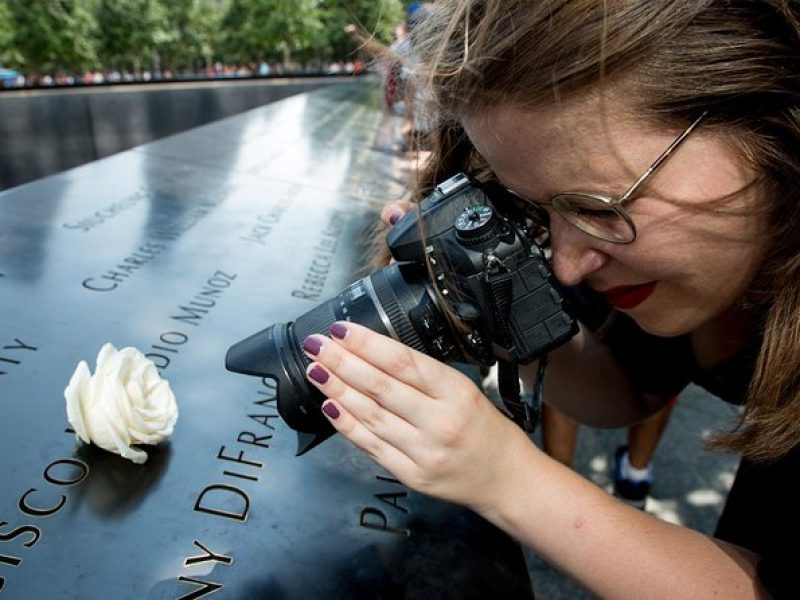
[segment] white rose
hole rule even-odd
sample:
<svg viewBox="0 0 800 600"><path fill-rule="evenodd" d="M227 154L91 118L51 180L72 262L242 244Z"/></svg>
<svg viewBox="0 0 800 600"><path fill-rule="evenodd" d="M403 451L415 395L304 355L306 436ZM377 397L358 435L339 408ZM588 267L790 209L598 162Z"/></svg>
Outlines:
<svg viewBox="0 0 800 600"><path fill-rule="evenodd" d="M145 452L131 447L138 444L154 445L166 439L172 434L178 415L176 400L168 382L160 377L154 364L135 348L128 347L118 351L113 345L106 343L98 354L95 374L91 375L85 360L79 363L64 393L68 420L81 440L86 443L91 443L139 464L148 460Z"/></svg>

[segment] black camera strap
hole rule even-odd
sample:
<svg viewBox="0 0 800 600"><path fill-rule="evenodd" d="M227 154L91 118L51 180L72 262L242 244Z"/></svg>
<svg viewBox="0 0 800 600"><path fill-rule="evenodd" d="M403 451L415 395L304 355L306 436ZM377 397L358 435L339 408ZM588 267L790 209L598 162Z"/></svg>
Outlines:
<svg viewBox="0 0 800 600"><path fill-rule="evenodd" d="M526 412L520 396L519 373L518 364L500 359L498 362L498 387L501 398L512 419L521 427L525 430Z"/></svg>
<svg viewBox="0 0 800 600"><path fill-rule="evenodd" d="M526 397L521 397L519 381L519 369L517 364L502 360L498 360L498 385L501 398L512 419L527 433L535 431L541 416L541 405L543 396L545 375L547 364L547 355L540 357L536 377L530 395Z"/></svg>
<svg viewBox="0 0 800 600"><path fill-rule="evenodd" d="M530 399L521 398L519 379L519 365L515 360L498 359L498 386L501 398L512 419L525 431L529 433L534 431L538 423L541 411L541 401L543 389L544 374L546 367L546 355L540 361L536 379ZM495 321L501 327L506 346L511 347L513 338L509 329L509 322L513 297L513 274L498 260L492 261L490 255L485 256L487 271L486 279L491 296L495 314Z"/></svg>

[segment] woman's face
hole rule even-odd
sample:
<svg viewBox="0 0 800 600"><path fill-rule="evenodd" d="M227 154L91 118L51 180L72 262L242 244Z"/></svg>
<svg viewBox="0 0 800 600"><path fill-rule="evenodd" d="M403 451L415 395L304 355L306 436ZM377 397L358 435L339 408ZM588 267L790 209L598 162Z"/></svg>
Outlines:
<svg viewBox="0 0 800 600"><path fill-rule="evenodd" d="M622 245L599 240L579 230L549 208L554 274L565 286L584 282L607 297L613 306L630 315L645 331L666 337L691 332L731 309L753 277L762 257L764 216L757 216L752 190L735 196L722 205L702 206L741 189L753 179L754 173L720 137L704 132L702 123L659 169L646 186L625 207L637 227L637 238L632 244ZM463 124L475 147L487 161L502 184L526 199L545 201L559 192L600 193L615 197L624 193L681 132L656 129L626 116L607 101L593 99L536 112L502 106L464 119Z"/></svg>

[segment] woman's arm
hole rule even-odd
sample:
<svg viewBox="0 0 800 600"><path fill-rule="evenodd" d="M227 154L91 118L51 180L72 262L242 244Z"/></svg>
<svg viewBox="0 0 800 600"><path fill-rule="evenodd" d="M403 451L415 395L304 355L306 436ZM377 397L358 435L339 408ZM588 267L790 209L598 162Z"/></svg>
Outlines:
<svg viewBox="0 0 800 600"><path fill-rule="evenodd" d="M761 592L754 574L755 557L751 553L670 524L626 506L544 454L461 373L399 343L353 323L335 323L331 330L333 337L315 336L320 344L307 344L317 353L310 354L309 378L329 399L322 408L336 429L408 486L423 493L468 506L527 545L601 597L757 597Z"/></svg>
<svg viewBox="0 0 800 600"><path fill-rule="evenodd" d="M533 445L520 440L516 444L514 475L509 474L491 501L479 511L486 518L536 551L538 555L580 583L597 596L605 598L767 598L768 594L760 587L755 572L757 557L752 552L663 521L620 502L595 485L548 457Z"/></svg>

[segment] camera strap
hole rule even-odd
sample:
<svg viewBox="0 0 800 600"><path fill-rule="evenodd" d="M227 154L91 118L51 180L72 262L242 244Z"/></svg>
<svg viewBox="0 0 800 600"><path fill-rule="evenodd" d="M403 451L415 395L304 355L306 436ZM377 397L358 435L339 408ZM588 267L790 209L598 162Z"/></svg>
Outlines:
<svg viewBox="0 0 800 600"><path fill-rule="evenodd" d="M498 386L501 398L512 419L525 431L529 433L534 431L538 423L541 410L541 400L546 360L546 356L540 360L539 368L531 396L528 400L521 398L519 378L519 367L517 361L498 359ZM495 320L502 329L506 346L511 347L513 338L509 329L509 322L513 297L513 274L506 269L500 261L492 261L487 255L487 281L495 314Z"/></svg>
<svg viewBox="0 0 800 600"><path fill-rule="evenodd" d="M527 433L535 431L541 416L541 405L543 396L545 375L547 364L547 355L543 355L540 359L535 380L529 397L523 397L520 392L518 364L503 360L498 360L498 386L501 398L512 419Z"/></svg>

